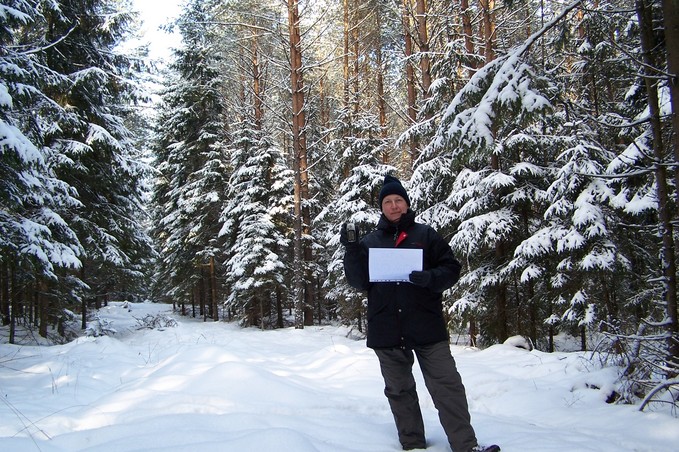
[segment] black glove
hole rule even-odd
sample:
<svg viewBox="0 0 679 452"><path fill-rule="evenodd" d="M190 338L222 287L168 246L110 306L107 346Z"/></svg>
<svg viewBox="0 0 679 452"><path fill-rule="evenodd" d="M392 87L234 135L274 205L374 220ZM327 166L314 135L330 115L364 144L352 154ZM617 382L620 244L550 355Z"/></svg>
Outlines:
<svg viewBox="0 0 679 452"><path fill-rule="evenodd" d="M430 271L412 271L409 276L409 280L414 284L423 287L427 287L431 281L432 275Z"/></svg>
<svg viewBox="0 0 679 452"><path fill-rule="evenodd" d="M347 224L345 223L341 225L340 238L340 242L343 246L348 247L353 247L358 245L359 241L359 235L358 228L355 228L355 236L353 241L349 241L347 230Z"/></svg>

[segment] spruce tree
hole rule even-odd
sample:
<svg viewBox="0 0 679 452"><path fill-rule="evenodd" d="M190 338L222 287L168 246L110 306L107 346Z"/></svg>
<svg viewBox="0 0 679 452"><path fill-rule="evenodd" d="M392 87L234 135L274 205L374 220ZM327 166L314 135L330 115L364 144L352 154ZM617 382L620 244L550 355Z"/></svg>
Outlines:
<svg viewBox="0 0 679 452"><path fill-rule="evenodd" d="M54 169L58 177L75 189L80 206L74 209L64 205L63 215L78 234L85 249L84 265L80 277L89 287L86 297L105 302L111 296L127 297L139 292L140 285L135 286L146 270L147 259L151 257L151 243L140 222L143 214L141 184L147 169L139 160L139 152L133 145L131 135L124 122L130 113L128 108L137 98L133 80L129 78L131 65L127 57L115 52L128 33L131 19L129 11L119 11L117 2L106 0L64 0L43 4L45 39L52 44L41 51L41 62L54 75L44 81L43 92L62 108L51 119L51 127L45 129L44 144L55 153Z"/></svg>
<svg viewBox="0 0 679 452"><path fill-rule="evenodd" d="M178 22L184 45L176 51L175 60L169 67L174 74L159 106L157 142L155 146L158 168L160 172L154 192L154 216L156 223L154 234L160 245L159 276L156 294L183 303L187 300L200 307L200 314L218 320L217 307L221 299L215 268L224 260L223 240L218 235L220 227L219 218L224 205L230 171L226 146L228 138L224 124L224 101L221 87L222 81L218 68L220 59L213 40L209 24L212 14L211 3L197 0L191 3Z"/></svg>
<svg viewBox="0 0 679 452"><path fill-rule="evenodd" d="M39 116L31 118L31 113L51 106L40 91L41 77L48 77L49 73L41 67L35 53L40 47L41 41L27 41L25 36L35 37L25 31L32 29L40 16L39 10L24 2L10 2L2 3L6 13L0 20L0 44L5 50L0 57L0 122L3 138L0 147L2 162L0 166L1 201L2 255L4 263L17 267L34 266L34 277L39 276L56 279L56 267L71 267L80 265L78 257L82 250L77 237L69 226L59 214L61 207L78 205L71 187L56 178L51 169L52 151L40 144L44 141L43 119Z"/></svg>
<svg viewBox="0 0 679 452"><path fill-rule="evenodd" d="M352 116L351 122L344 117L340 129L346 137L331 141L326 148L328 154L335 155L340 167L344 169L346 176L342 178L338 188L326 206L314 220L325 238L328 263L328 276L324 284L325 298L334 318L363 332L367 320L365 316L365 294L357 291L348 285L344 276L343 261L344 247L339 244L339 232L343 223L353 222L361 235L366 234L374 229L380 217L380 207L378 203L378 196L385 174L396 174L397 170L393 166L381 164L382 157L388 150L388 142L380 136L377 118L368 114Z"/></svg>
<svg viewBox="0 0 679 452"><path fill-rule="evenodd" d="M228 239L228 257L225 263L225 281L229 290L226 305L234 313L241 324L249 326L257 325L263 328L273 325L282 326L279 315L282 311L283 295L287 293L286 283L289 279L290 221L292 174L286 165L281 153L262 132L243 123L234 124L235 129L231 152L231 163L233 170L221 219L222 227L220 235Z"/></svg>

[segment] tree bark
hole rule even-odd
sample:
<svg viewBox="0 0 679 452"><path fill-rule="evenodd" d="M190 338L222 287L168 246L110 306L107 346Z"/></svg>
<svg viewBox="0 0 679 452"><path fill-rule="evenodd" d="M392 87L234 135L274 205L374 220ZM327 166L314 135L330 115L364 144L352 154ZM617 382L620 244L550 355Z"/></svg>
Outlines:
<svg viewBox="0 0 679 452"><path fill-rule="evenodd" d="M674 175L675 187L679 187L679 45L679 0L662 0L665 31L665 38L667 53L667 66L670 77L669 83L671 108L672 138L670 145L673 150L675 169ZM671 333L674 337L671 352L675 362L679 361L679 326L678 313L679 307L675 298L672 305L668 306L671 323ZM675 203L679 204L679 189L675 189Z"/></svg>
<svg viewBox="0 0 679 452"><path fill-rule="evenodd" d="M305 128L306 124L305 113L305 104L300 29L298 4L297 0L288 0L288 10L291 72L292 110L292 131L293 141L292 145L294 181L294 243L295 277L295 327L301 329L309 322L306 303L310 294L309 288L305 281L308 276L308 267L305 261L310 258L310 250L304 243L305 233L309 233L310 217L308 207L304 205L308 197L308 183L307 160Z"/></svg>
<svg viewBox="0 0 679 452"><path fill-rule="evenodd" d="M0 265L0 284L1 288L0 293L0 314L2 317L2 325L5 326L9 325L10 321L10 295L9 275L8 266L6 262L2 262Z"/></svg>
<svg viewBox="0 0 679 452"><path fill-rule="evenodd" d="M16 339L16 329L17 317L19 313L20 300L19 299L20 294L17 288L17 280L15 271L14 266L10 266L10 288L11 286L10 295L11 303L10 314L9 337L8 342L11 344L15 344Z"/></svg>
<svg viewBox="0 0 679 452"><path fill-rule="evenodd" d="M495 24L493 11L495 7L495 0L479 0L483 15L483 27L484 49L484 55L486 63L494 60L495 58L494 44L493 44L495 36Z"/></svg>
<svg viewBox="0 0 679 452"><path fill-rule="evenodd" d="M351 16L349 6L349 0L343 0L343 56L342 60L343 80L342 103L342 109L344 112L348 112L351 98L350 93L350 79L351 75L350 71L349 60L351 25ZM344 178L348 177L352 168L352 162L345 160L342 170ZM341 128L342 139L346 138L349 130L345 127Z"/></svg>
<svg viewBox="0 0 679 452"><path fill-rule="evenodd" d="M353 73L353 81L354 87L352 99L353 109L354 114L358 115L359 111L360 83L360 49L359 28L356 19L352 23L352 29L353 45L354 49L353 54L353 64L354 68ZM361 0L354 0L354 17L358 16L358 11Z"/></svg>
<svg viewBox="0 0 679 452"><path fill-rule="evenodd" d="M48 329L49 317L49 298L45 294L45 283L39 278L37 278L35 284L35 304L39 310L38 316L39 322L38 329L40 337L46 338Z"/></svg>
<svg viewBox="0 0 679 452"><path fill-rule="evenodd" d="M381 138L386 139L388 134L387 127L387 111L385 98L384 79L384 66L382 50L382 37L381 32L382 28L381 19L381 15L379 11L375 14L376 22L376 37L377 37L375 46L376 68L377 103L380 128L380 134ZM385 150L382 154L382 162L385 164L389 164L390 158L389 150Z"/></svg>
<svg viewBox="0 0 679 452"><path fill-rule="evenodd" d="M252 60L253 80L254 114L254 123L255 129L259 131L262 129L263 115L263 105L261 89L261 70L258 57L258 50L257 31L252 31L252 54L253 52Z"/></svg>
<svg viewBox="0 0 679 452"><path fill-rule="evenodd" d="M482 10L482 20L484 47L484 55L485 63L488 64L495 59L494 42L495 26L493 10L495 5L494 0L478 0ZM506 340L508 336L507 293L507 284L504 282L500 282L497 288L496 297L496 312L495 323L496 329L495 334L500 341ZM500 239L495 245L495 257L498 262L505 260L506 252L504 242ZM492 153L490 159L490 166L493 171L500 171L500 166L499 157L496 153ZM497 193L498 199L500 198L500 193ZM495 130L493 130L493 136L495 136Z"/></svg>
<svg viewBox="0 0 679 452"><path fill-rule="evenodd" d="M87 328L87 310L88 308L87 299L84 295L81 299L81 329L84 330ZM80 274L80 278L83 282L84 280L84 264L81 268Z"/></svg>
<svg viewBox="0 0 679 452"><path fill-rule="evenodd" d="M192 314L193 318L197 318L198 315L200 315L200 312L197 312L197 309L196 302L198 298L196 294L197 294L197 288L194 286L188 295L190 296L192 310Z"/></svg>
<svg viewBox="0 0 679 452"><path fill-rule="evenodd" d="M673 131L671 144L673 151L675 166L675 171L674 176L675 182L675 186L679 187L679 77L679 37L679 0L662 0L662 6L664 19L665 39L667 54L667 66L669 74L669 85L671 108L671 120ZM679 206L679 190L675 190L675 200Z"/></svg>
<svg viewBox="0 0 679 452"><path fill-rule="evenodd" d="M276 304L277 326L279 328L284 328L283 313L283 300L282 291L279 285L277 285L275 290L276 300Z"/></svg>
<svg viewBox="0 0 679 452"><path fill-rule="evenodd" d="M648 0L636 0L636 8L640 29L641 44L644 64L643 72L647 91L650 123L653 138L652 142L655 161L655 172L656 186L659 208L659 227L662 239L662 270L665 286L664 298L667 316L669 320L668 331L671 335L668 339L668 351L676 366L679 362L679 352L677 312L677 287L675 245L673 234L673 223L675 216L671 206L666 167L664 163L665 153L662 136L659 101L658 96L658 78L652 71L660 67L658 59L653 52L658 47L654 35L652 5L647 3ZM673 45L669 42L668 47Z"/></svg>
<svg viewBox="0 0 679 452"><path fill-rule="evenodd" d="M420 54L420 70L421 70L423 98L427 99L430 94L429 92L431 84L431 73L429 53L429 40L427 28L427 9L426 0L416 0L417 21L417 25Z"/></svg>
<svg viewBox="0 0 679 452"><path fill-rule="evenodd" d="M403 7L402 18L404 34L405 56L406 83L407 87L407 116L409 120L409 126L414 125L417 121L417 115L416 102L417 100L415 82L415 75L412 62L413 54L413 47L411 30L410 9L410 0L403 0ZM417 151L415 140L411 138L409 141L409 151L411 168L415 160Z"/></svg>
<svg viewBox="0 0 679 452"><path fill-rule="evenodd" d="M217 296L217 282L215 266L215 261L214 256L210 256L210 281L211 295L212 315L213 321L218 321L219 319L218 305Z"/></svg>
<svg viewBox="0 0 679 452"><path fill-rule="evenodd" d="M469 0L461 0L460 4L462 20L462 27L464 40L465 50L470 59L469 70L470 78L477 68L474 43L473 38L473 31L470 12L469 11Z"/></svg>
<svg viewBox="0 0 679 452"><path fill-rule="evenodd" d="M199 301L199 305L201 310L201 314L205 322L208 318L211 312L209 306L207 302L208 294L206 290L206 282L205 271L202 265L200 268L200 278L196 283L198 290Z"/></svg>
<svg viewBox="0 0 679 452"><path fill-rule="evenodd" d="M348 109L350 99L349 90L350 82L349 59L349 51L350 21L350 17L349 4L348 0L343 0L343 78L343 108Z"/></svg>

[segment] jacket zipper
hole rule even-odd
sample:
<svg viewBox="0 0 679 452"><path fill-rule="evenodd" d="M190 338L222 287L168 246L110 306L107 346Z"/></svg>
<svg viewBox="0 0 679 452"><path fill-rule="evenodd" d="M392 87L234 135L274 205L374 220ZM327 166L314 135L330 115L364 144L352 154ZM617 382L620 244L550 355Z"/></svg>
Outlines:
<svg viewBox="0 0 679 452"><path fill-rule="evenodd" d="M395 243L394 247L398 247L398 245L402 243L407 237L407 233L405 231L401 231L398 235L398 237L395 233L394 237Z"/></svg>

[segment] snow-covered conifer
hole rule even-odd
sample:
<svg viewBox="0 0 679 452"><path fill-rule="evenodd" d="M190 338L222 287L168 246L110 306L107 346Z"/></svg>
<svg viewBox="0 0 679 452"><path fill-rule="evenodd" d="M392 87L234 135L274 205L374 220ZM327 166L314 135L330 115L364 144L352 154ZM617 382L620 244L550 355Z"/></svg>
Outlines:
<svg viewBox="0 0 679 452"><path fill-rule="evenodd" d="M368 233L375 227L380 216L380 206L378 206L378 196L385 174L396 174L396 168L381 163L381 157L387 150L388 142L379 136L376 118L368 114L350 118L346 115L340 124L344 125L345 138L339 138L330 142L325 151L337 157L336 165L344 170L346 174L333 196L315 220L324 233L328 258L328 277L324 284L327 302L334 307L334 314L344 323L355 326L363 331L365 295L348 286L345 279L342 261L345 248L339 244L339 234L342 223L353 222L361 235Z"/></svg>
<svg viewBox="0 0 679 452"><path fill-rule="evenodd" d="M224 259L223 238L219 237L220 224L219 220L224 204L230 170L227 145L228 137L224 123L224 101L221 88L222 81L218 68L220 57L211 38L212 29L209 24L212 14L209 2L197 1L191 2L178 21L184 45L175 51L175 59L169 68L173 73L159 106L158 133L155 148L160 175L157 179L154 196L155 235L159 243L160 261L157 291L159 295L184 302L189 299L194 306L200 305L202 314L216 319L221 293L217 289L216 268Z"/></svg>
<svg viewBox="0 0 679 452"><path fill-rule="evenodd" d="M222 227L219 235L226 238L228 250L225 266L225 282L229 290L225 302L228 309L233 312L244 325L258 325L263 327L267 322L282 327L283 296L287 294L286 282L289 281L290 223L289 213L292 203L292 173L286 165L281 152L266 138L261 130L253 129L245 122L235 125L231 154L232 175L229 181L227 199L220 220Z"/></svg>

